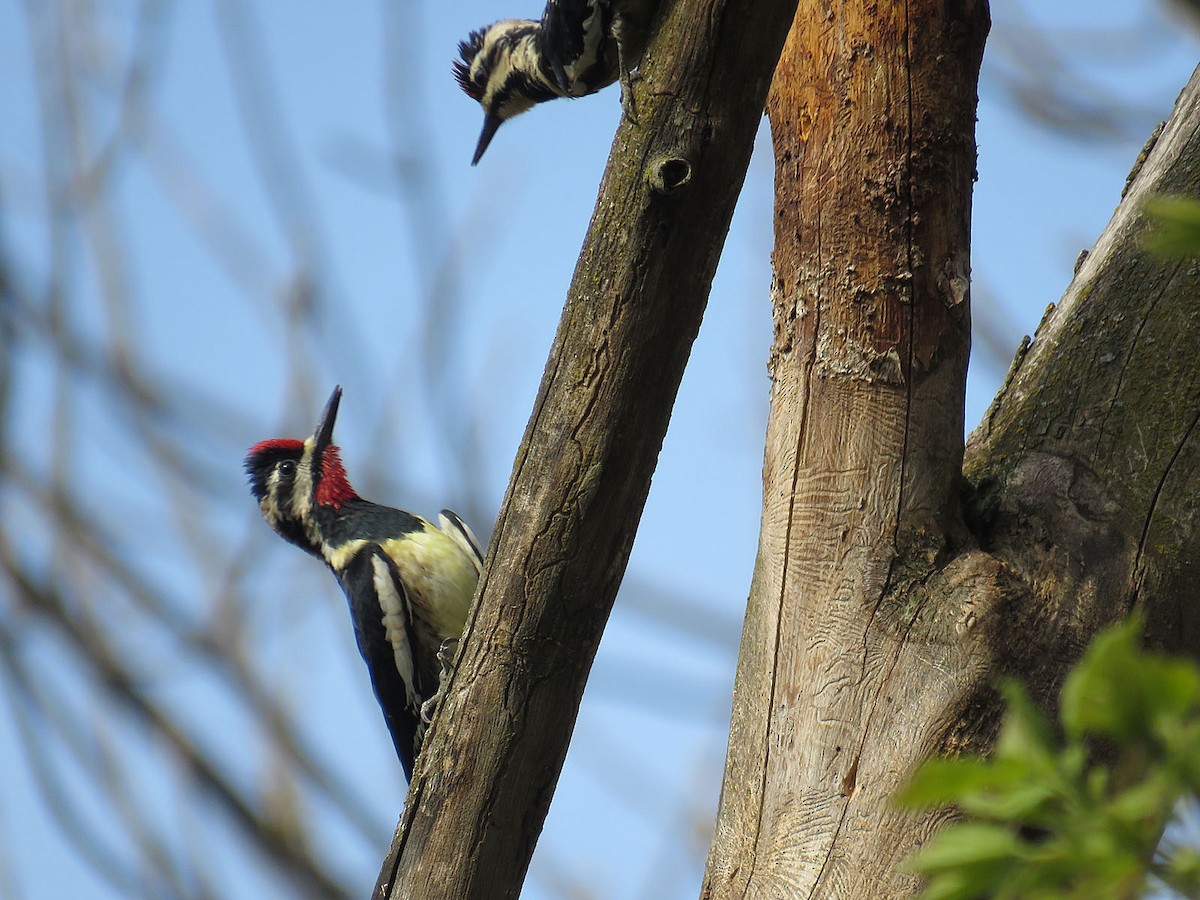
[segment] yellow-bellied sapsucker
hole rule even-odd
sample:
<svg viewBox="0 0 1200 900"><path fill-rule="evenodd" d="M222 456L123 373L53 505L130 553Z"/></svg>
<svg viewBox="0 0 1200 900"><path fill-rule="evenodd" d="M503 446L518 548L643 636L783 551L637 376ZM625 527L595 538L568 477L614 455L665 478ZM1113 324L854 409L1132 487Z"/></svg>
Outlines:
<svg viewBox="0 0 1200 900"><path fill-rule="evenodd" d="M626 113L632 109L631 71L640 61L658 0L548 0L540 20L506 19L471 33L459 46L460 59L453 63L454 76L463 90L483 107L485 120L471 165L477 164L502 122L540 103L558 97L578 97L593 93L621 79Z"/></svg>
<svg viewBox="0 0 1200 900"><path fill-rule="evenodd" d="M484 560L470 528L452 511L442 510L437 526L419 516L361 499L350 485L332 435L341 395L341 387L334 390L316 432L306 440L277 439L260 442L250 449L244 464L263 518L280 536L323 561L332 569L348 600L355 636L405 773L409 779L430 712L449 661L448 650L461 635Z"/></svg>

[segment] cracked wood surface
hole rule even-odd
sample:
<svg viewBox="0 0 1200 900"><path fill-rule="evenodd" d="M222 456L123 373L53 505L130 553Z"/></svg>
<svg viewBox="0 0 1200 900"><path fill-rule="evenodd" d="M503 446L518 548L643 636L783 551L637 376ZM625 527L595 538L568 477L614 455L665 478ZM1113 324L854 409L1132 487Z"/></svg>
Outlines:
<svg viewBox="0 0 1200 900"><path fill-rule="evenodd" d="M948 814L906 815L891 809L887 797L928 754L987 747L1002 713L995 677L1020 676L1043 705L1051 705L1065 673L1096 630L1136 605L1145 609L1151 642L1197 654L1200 605L1200 282L1196 261L1159 260L1141 249L1142 201L1151 192L1200 196L1200 74L1194 75L1159 137L1138 162L1120 206L1060 303L1020 352L996 402L970 441L957 487L959 439L945 423L961 425L960 360L966 341L956 258L965 253L975 73L987 12L972 3L804 5L786 45L769 102L778 169L773 391L764 468L763 528L739 662L729 755L703 897L904 897L918 887L899 865Z"/></svg>
<svg viewBox="0 0 1200 900"><path fill-rule="evenodd" d="M970 197L975 165L974 124L977 76L988 20L986 3L914 1L903 4L802 2L780 62L768 105L777 166L772 393L765 456L762 531L740 654L729 753L718 820L703 890L703 897L894 897L911 892L915 882L896 868L939 817L915 824L889 808L887 798L928 743L931 729L986 670L951 646L928 651L929 620L954 628L930 612L946 595L967 590L995 591L1004 582L1001 568L982 554L957 555L968 539L957 506L963 441L963 392L969 341L968 305Z"/></svg>
<svg viewBox="0 0 1200 900"><path fill-rule="evenodd" d="M375 890L376 897L461 899L517 897L562 765L584 684L627 560L680 379L702 312L750 155L775 62L794 13L796 0L772 0L740 5L721 0L665 3L635 84L637 122L622 121L531 418L495 530L477 604L465 633L457 668L417 761L405 811ZM555 115L551 103L530 115Z"/></svg>

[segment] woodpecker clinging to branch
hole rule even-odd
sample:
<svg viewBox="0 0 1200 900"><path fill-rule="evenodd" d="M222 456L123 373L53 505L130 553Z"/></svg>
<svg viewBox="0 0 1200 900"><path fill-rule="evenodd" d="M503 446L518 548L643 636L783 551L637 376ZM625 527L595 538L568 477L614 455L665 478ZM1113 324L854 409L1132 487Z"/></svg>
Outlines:
<svg viewBox="0 0 1200 900"><path fill-rule="evenodd" d="M482 553L470 529L450 510L442 510L438 526L414 514L362 500L350 486L332 435L341 395L340 386L332 393L317 431L308 440L276 439L257 443L246 456L245 467L263 518L280 536L323 561L331 568L347 598L358 644L405 773L409 777L448 658L447 649L460 637L483 563Z"/></svg>
<svg viewBox="0 0 1200 900"><path fill-rule="evenodd" d="M485 120L471 165L477 164L502 122L540 103L558 97L578 97L593 93L621 79L625 112L632 115L631 71L640 61L658 0L548 0L540 21L508 18L471 33L459 46L460 59L453 63L454 76L463 90L483 107Z"/></svg>

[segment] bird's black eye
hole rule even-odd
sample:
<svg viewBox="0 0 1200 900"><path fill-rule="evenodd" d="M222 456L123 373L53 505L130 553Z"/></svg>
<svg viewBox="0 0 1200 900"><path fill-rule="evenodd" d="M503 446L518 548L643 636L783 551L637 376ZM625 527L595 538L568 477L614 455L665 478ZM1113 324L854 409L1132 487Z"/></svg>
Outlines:
<svg viewBox="0 0 1200 900"><path fill-rule="evenodd" d="M296 463L291 460L283 460L278 465L277 470L281 478L290 478L294 476L296 472Z"/></svg>

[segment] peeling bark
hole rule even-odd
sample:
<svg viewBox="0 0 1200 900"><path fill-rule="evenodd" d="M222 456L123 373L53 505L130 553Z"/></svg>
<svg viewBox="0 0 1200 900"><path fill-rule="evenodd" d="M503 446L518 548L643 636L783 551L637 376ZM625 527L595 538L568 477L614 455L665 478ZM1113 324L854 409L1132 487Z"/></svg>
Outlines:
<svg viewBox="0 0 1200 900"><path fill-rule="evenodd" d="M929 754L988 747L1003 710L993 684L999 675L1020 676L1043 705L1052 706L1065 673L1097 630L1137 605L1145 609L1152 642L1196 653L1200 542L1200 280L1195 263L1152 258L1140 246L1142 199L1150 193L1200 194L1200 75L1194 75L1160 136L1135 169L1120 207L1058 306L1020 351L1004 388L964 453L961 431L968 320L966 288L976 82L988 11L983 3L915 0L903 4L805 3L798 12L769 97L777 170L772 396L765 457L762 533L741 648L725 781L702 897L904 897L919 887L900 865L948 815L894 811L888 797Z"/></svg>
<svg viewBox="0 0 1200 900"><path fill-rule="evenodd" d="M777 169L772 392L765 458L762 532L742 644L722 801L703 897L902 896L916 885L897 865L935 824L936 816L916 824L891 809L887 799L986 675L986 665L955 646L955 624L972 614L951 602L957 596L1001 597L1009 580L1003 564L970 549L959 506L965 373L969 344L969 233L977 75L988 22L986 3L922 2L902 4L803 3L785 47L769 102Z"/></svg>

